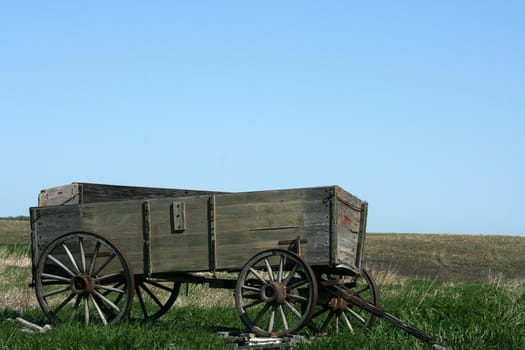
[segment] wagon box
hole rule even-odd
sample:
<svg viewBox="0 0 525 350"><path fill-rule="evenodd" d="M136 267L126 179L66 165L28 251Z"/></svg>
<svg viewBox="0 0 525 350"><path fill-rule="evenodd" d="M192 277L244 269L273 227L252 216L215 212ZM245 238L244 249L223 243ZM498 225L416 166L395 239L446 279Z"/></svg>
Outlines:
<svg viewBox="0 0 525 350"><path fill-rule="evenodd" d="M115 242L125 253L135 274L149 275L156 273L213 271L239 271L248 259L262 250L273 248L288 248L299 236L301 255L311 266L328 267L345 266L357 274L361 273L366 222L367 204L337 186L252 192L232 193L170 189L158 189L74 183L74 184L41 191L38 207L31 208L33 253L33 267L37 264L42 250L55 238L71 232L90 232L99 233Z"/></svg>

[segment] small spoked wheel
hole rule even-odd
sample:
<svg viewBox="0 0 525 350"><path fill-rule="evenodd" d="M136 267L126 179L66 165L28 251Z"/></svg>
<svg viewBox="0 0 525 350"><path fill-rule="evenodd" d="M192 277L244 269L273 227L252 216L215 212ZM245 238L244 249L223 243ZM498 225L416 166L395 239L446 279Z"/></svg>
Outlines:
<svg viewBox="0 0 525 350"><path fill-rule="evenodd" d="M42 253L36 268L35 281L36 295L41 308L50 320L54 322L73 321L78 320L86 324L97 323L106 325L116 323L128 314L131 306L134 293L134 278L131 268L124 255L112 242L98 234L83 232L76 232L61 236L51 242Z"/></svg>
<svg viewBox="0 0 525 350"><path fill-rule="evenodd" d="M361 275L357 275L351 271L346 269L335 269L325 273L318 273L318 279L320 286L318 305L307 327L312 331L319 334L336 333L343 331L349 331L353 333L355 328L368 329L374 324L376 316L351 303L337 294L332 292L334 287L341 288L350 293L358 296L365 301L375 306L379 306L379 293L376 285L368 271L363 269Z"/></svg>
<svg viewBox="0 0 525 350"><path fill-rule="evenodd" d="M135 303L129 316L134 319L153 320L157 319L166 313L174 303L178 296L180 288L180 282L172 281L159 277L135 276Z"/></svg>
<svg viewBox="0 0 525 350"><path fill-rule="evenodd" d="M315 276L310 266L297 255L289 251L276 249L261 252L248 261L240 273L237 282L235 293L235 302L237 311L241 319L251 332L261 336L281 336L292 333L298 330L307 323L317 302L317 284Z"/></svg>

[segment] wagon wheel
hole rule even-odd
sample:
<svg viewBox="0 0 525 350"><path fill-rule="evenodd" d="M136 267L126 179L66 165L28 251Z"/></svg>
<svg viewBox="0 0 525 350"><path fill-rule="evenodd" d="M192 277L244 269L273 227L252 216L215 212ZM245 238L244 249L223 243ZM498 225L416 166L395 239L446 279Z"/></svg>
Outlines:
<svg viewBox="0 0 525 350"><path fill-rule="evenodd" d="M97 234L82 232L76 232L61 236L51 242L43 252L36 267L35 282L37 300L47 317L54 322L79 320L87 324L91 323L112 324L117 322L127 315L130 309L134 293L134 278L131 268L124 255L111 241Z"/></svg>
<svg viewBox="0 0 525 350"><path fill-rule="evenodd" d="M357 295L367 302L375 306L379 306L379 292L377 287L369 272L363 268L360 276L347 269L332 270L327 273L318 273L318 279L321 290L319 294L318 306L315 311L310 322L308 324L309 329L316 333L324 334L333 332L338 333L344 329L353 333L355 327L359 327L367 329L373 326L376 316L338 296L333 293L329 286L337 285L352 294Z"/></svg>
<svg viewBox="0 0 525 350"><path fill-rule="evenodd" d="M180 282L170 281L163 278L140 276L136 275L135 278L135 299L139 301L133 307L131 313L131 317L147 320L154 320L165 314L175 302L178 296L180 288Z"/></svg>
<svg viewBox="0 0 525 350"><path fill-rule="evenodd" d="M309 319L317 302L317 284L315 276L310 266L297 255L285 250L274 249L261 252L248 261L240 273L237 282L235 293L236 308L241 319L251 332L261 336L280 336L298 331Z"/></svg>

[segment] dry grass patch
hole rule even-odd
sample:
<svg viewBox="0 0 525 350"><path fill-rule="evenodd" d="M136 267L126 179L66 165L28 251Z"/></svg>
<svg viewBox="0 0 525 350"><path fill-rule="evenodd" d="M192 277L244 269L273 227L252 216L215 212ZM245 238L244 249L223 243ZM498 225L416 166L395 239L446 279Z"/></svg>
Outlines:
<svg viewBox="0 0 525 350"><path fill-rule="evenodd" d="M8 309L21 311L38 305L34 293L33 289L28 286L31 282L31 258L25 254L15 253L8 253L0 248L0 276L3 276L0 279L0 309Z"/></svg>
<svg viewBox="0 0 525 350"><path fill-rule="evenodd" d="M5 244L30 244L30 239L31 233L30 222L26 220L0 220L0 243Z"/></svg>

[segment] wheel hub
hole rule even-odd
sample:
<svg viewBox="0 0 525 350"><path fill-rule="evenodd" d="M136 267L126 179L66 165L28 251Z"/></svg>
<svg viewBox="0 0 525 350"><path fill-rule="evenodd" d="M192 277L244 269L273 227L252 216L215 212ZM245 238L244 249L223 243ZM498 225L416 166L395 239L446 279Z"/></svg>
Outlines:
<svg viewBox="0 0 525 350"><path fill-rule="evenodd" d="M277 282L273 282L265 285L261 288L261 292L260 294L261 298L264 302L271 303L275 305L279 305L283 304L286 299L286 287L281 283Z"/></svg>
<svg viewBox="0 0 525 350"><path fill-rule="evenodd" d="M86 275L76 275L71 281L71 288L74 293L78 295L83 295L92 293L94 290L94 282L92 278Z"/></svg>
<svg viewBox="0 0 525 350"><path fill-rule="evenodd" d="M341 312L346 311L346 310L348 306L348 302L344 299L340 297L332 297L328 303L328 307L332 310L339 312Z"/></svg>

